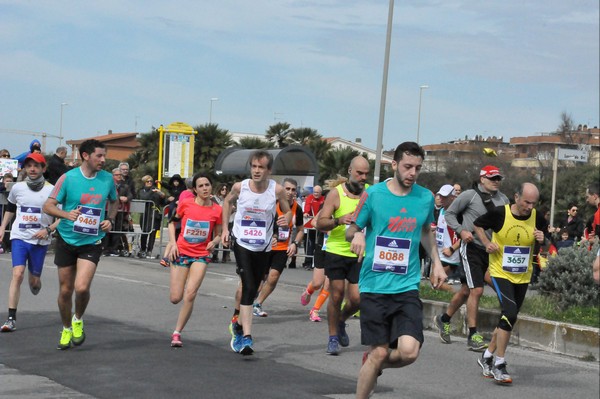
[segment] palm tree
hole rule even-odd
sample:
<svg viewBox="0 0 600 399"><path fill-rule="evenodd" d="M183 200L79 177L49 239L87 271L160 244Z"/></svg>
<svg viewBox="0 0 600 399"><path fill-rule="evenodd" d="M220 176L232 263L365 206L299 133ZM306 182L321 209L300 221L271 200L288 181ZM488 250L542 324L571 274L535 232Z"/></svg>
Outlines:
<svg viewBox="0 0 600 399"><path fill-rule="evenodd" d="M304 128L294 128L288 136L291 143L303 146L307 146L313 141L322 139L322 137L316 130L311 128L306 127Z"/></svg>
<svg viewBox="0 0 600 399"><path fill-rule="evenodd" d="M218 124L211 123L197 126L194 129L199 133L195 136L194 155L194 170L202 169L200 170L212 171L217 158L222 151L236 144L227 130L218 128Z"/></svg>
<svg viewBox="0 0 600 399"><path fill-rule="evenodd" d="M328 151L323 157L318 159L320 172L320 178L321 182L331 179L335 179L338 175L347 176L347 171L352 159L360 154L359 152L349 147L338 148Z"/></svg>
<svg viewBox="0 0 600 399"><path fill-rule="evenodd" d="M266 141L259 138L253 137L244 137L239 140L239 146L246 149L263 149L276 148L273 142Z"/></svg>
<svg viewBox="0 0 600 399"><path fill-rule="evenodd" d="M288 136L292 131L290 128L290 124L286 122L281 122L270 126L265 135L268 142L272 142L278 146L276 147L282 148L288 146Z"/></svg>
<svg viewBox="0 0 600 399"><path fill-rule="evenodd" d="M313 140L308 143L308 147L312 152L317 160L323 159L326 153L330 151L331 149L331 144L326 141L327 140L321 139L317 139Z"/></svg>
<svg viewBox="0 0 600 399"><path fill-rule="evenodd" d="M127 158L133 178L137 181L144 175L150 175L157 179L158 165L158 151L159 135L158 131L154 130L147 133L141 134L138 140L141 147Z"/></svg>

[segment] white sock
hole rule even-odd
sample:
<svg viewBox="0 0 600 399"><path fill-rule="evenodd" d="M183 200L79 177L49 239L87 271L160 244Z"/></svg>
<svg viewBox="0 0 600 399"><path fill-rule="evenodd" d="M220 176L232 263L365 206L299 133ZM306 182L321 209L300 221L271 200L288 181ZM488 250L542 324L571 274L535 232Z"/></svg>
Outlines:
<svg viewBox="0 0 600 399"><path fill-rule="evenodd" d="M73 314L72 321L79 321L82 319L79 319L74 315Z"/></svg>
<svg viewBox="0 0 600 399"><path fill-rule="evenodd" d="M490 349L486 349L483 355L483 358L487 359L493 357L493 353L488 350Z"/></svg>
<svg viewBox="0 0 600 399"><path fill-rule="evenodd" d="M174 330L173 334L180 334L180 332L176 330Z"/></svg>
<svg viewBox="0 0 600 399"><path fill-rule="evenodd" d="M495 361L495 365L497 366L501 364L505 363L505 361L504 357L501 357L497 356Z"/></svg>

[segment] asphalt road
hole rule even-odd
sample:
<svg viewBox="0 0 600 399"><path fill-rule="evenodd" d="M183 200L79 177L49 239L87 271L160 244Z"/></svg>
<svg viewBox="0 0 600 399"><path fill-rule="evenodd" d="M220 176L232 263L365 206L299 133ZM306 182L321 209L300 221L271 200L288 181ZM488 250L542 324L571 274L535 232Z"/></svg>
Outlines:
<svg viewBox="0 0 600 399"><path fill-rule="evenodd" d="M87 340L82 346L65 351L56 350L61 328L56 302L57 288L56 268L52 265L53 255L49 255L44 269L42 290L38 296L31 295L25 279L18 313L17 332L0 334L0 398L226 398L352 398L364 348L360 344L358 319L350 319L348 328L351 344L337 357L326 355L327 323L313 323L308 320L308 309L300 306L299 297L311 274L303 269L286 269L279 286L263 306L270 316L254 320L255 356L245 357L230 351L227 327L233 310L233 294L238 281L233 264L212 264L201 288L192 317L182 334L184 348L170 348L170 337L180 306L169 303L169 273L155 261L120 258L102 258L93 284L91 301L85 316ZM417 363L403 369L385 370L379 381L374 398L507 398L599 398L599 362L589 362L510 346L507 355L508 369L514 381L511 387L499 386L482 377L475 353L467 351L465 340L457 336L452 345L441 344L436 332L426 331L423 349ZM0 255L0 306L2 319L6 316L7 294L11 271L9 254Z"/></svg>

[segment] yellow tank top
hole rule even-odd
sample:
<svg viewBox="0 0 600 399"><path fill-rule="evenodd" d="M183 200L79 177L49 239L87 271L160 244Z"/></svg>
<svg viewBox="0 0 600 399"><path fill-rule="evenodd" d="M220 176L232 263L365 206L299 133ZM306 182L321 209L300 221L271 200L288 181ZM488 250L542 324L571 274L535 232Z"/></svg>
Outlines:
<svg viewBox="0 0 600 399"><path fill-rule="evenodd" d="M358 257L350 251L350 243L346 241L345 236L346 229L349 225L343 225L339 225L329 232L329 236L327 240L326 251L327 252L343 256L352 257ZM357 206L360 198L353 199L346 196L342 183L335 187L338 192L340 200L340 206L333 214L333 218L338 218L349 213L353 213ZM365 191L369 186L365 185Z"/></svg>
<svg viewBox="0 0 600 399"><path fill-rule="evenodd" d="M532 275L532 263L534 254L535 240L534 233L536 222L536 211L534 208L530 216L527 220L519 220L514 217L510 210L510 205L505 205L505 220L501 230L492 234L492 241L499 245L500 249L489 256L490 265L489 266L490 276L495 277L504 278L516 284L522 284L529 283Z"/></svg>

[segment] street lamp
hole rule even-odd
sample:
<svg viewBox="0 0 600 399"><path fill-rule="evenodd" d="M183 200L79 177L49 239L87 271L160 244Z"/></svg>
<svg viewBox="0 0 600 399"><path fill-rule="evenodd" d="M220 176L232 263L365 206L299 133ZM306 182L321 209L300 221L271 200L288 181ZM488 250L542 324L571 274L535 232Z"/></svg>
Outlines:
<svg viewBox="0 0 600 399"><path fill-rule="evenodd" d="M67 103L61 103L60 122L59 141L59 146L62 146L63 134L62 136L63 118L63 108L69 104Z"/></svg>
<svg viewBox="0 0 600 399"><path fill-rule="evenodd" d="M417 136L416 140L417 144L419 144L420 130L421 114L421 110L422 96L423 89L427 89L430 87L427 85L423 85L421 86L420 87L419 104L418 115L418 119Z"/></svg>
<svg viewBox="0 0 600 399"><path fill-rule="evenodd" d="M209 119L209 124L211 124L212 120L212 112L213 102L219 100L219 98L214 97L210 99Z"/></svg>

